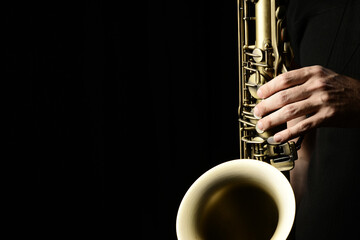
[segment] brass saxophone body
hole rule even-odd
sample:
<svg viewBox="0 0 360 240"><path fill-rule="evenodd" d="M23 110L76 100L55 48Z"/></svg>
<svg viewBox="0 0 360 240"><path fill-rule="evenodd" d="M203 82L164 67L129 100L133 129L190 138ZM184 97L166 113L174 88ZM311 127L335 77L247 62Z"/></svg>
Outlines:
<svg viewBox="0 0 360 240"><path fill-rule="evenodd" d="M292 58L292 53L289 42L285 41L286 37L285 7L281 1L269 0L238 0L238 32L239 82L239 107L238 111L239 121L240 151L240 159L253 159L267 162L281 171L290 171L294 166L294 162L297 158L297 145L293 142L278 144L273 141L273 135L280 130L286 128L284 125L264 132L257 128L258 117L255 116L253 112L255 106L262 100L257 95L258 88L275 77L286 71L290 66Z"/></svg>
<svg viewBox="0 0 360 240"><path fill-rule="evenodd" d="M253 113L255 105L262 101L257 95L258 88L280 74L287 71L292 57L291 50L285 36L285 9L280 0L237 0L238 30L239 84L239 105L238 112L240 143L240 159L226 162L214 167L206 172L196 180L188 190L181 202L177 215L176 228L178 240L222 240L245 239L283 240L287 239L291 230L295 215L295 199L293 191L288 179L288 173L294 166L294 161L297 157L298 144L293 142L275 143L271 137L284 126L262 132L257 127L258 119Z"/></svg>

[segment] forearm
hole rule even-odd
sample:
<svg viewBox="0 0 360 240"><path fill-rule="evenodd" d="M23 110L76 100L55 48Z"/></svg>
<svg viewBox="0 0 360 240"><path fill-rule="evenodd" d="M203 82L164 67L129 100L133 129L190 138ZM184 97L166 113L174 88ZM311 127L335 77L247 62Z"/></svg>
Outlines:
<svg viewBox="0 0 360 240"><path fill-rule="evenodd" d="M290 181L294 191L297 204L299 204L306 190L307 186L307 179L308 171L311 155L313 151L315 143L315 130L309 132L305 135L300 149L298 152L298 158L295 162L295 167L290 173ZM302 119L295 119L287 123L289 128L290 127L300 121Z"/></svg>

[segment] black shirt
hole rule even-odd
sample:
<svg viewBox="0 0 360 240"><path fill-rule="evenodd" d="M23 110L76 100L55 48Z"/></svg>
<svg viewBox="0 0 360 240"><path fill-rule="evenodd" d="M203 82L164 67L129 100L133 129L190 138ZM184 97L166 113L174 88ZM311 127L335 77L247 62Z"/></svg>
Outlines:
<svg viewBox="0 0 360 240"><path fill-rule="evenodd" d="M360 163L359 146L360 128L318 128L316 135L316 144L309 168L307 190L297 210L295 234L296 240L327 239L356 239L359 230L357 229L360 222L360 205L357 199L360 195ZM318 1L300 0L290 0L287 13L289 33L297 64L301 67L315 65L321 65L334 71L360 80L360 1L350 0L322 0Z"/></svg>

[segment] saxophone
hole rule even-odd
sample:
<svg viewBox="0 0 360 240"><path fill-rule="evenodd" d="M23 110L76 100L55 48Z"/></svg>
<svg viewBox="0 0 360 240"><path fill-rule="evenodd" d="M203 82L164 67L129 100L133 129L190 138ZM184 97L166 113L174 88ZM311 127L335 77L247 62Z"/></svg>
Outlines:
<svg viewBox="0 0 360 240"><path fill-rule="evenodd" d="M282 126L264 132L257 128L258 117L254 116L253 109L262 100L257 95L257 89L261 86L289 68L292 58L292 53L289 43L286 39L285 4L280 0L237 0L239 76L239 104L238 113L240 145L240 159L226 162L214 167L206 172L196 180L188 190L182 200L177 214L176 227L177 236L179 240L191 240L195 239L208 240L261 239L284 240L288 238L291 231L295 215L295 197L289 181L289 172L293 167L301 141L296 142L276 143L273 139L273 135L286 126Z"/></svg>
<svg viewBox="0 0 360 240"><path fill-rule="evenodd" d="M280 1L270 0L245 1L240 2L238 13L238 31L239 81L239 107L238 111L239 121L240 151L240 158L244 159L248 158L268 162L279 170L287 172L294 167L294 162L297 158L297 150L300 145L293 142L278 144L273 140L273 135L277 132L287 127L283 125L264 132L257 128L258 119L253 112L254 107L262 100L257 95L258 88L280 74L287 71L291 63L292 58L292 53L289 42L285 41L286 32L285 23L285 7ZM251 25L255 30L255 39L249 36L252 32Z"/></svg>

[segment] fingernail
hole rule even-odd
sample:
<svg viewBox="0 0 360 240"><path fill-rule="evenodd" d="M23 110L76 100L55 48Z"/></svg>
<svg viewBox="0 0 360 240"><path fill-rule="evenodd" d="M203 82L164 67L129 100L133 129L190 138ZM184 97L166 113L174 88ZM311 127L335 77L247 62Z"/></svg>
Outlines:
<svg viewBox="0 0 360 240"><path fill-rule="evenodd" d="M272 136L268 138L267 141L270 145L271 144L275 145L281 143L275 140L275 136Z"/></svg>
<svg viewBox="0 0 360 240"><path fill-rule="evenodd" d="M259 121L256 125L255 129L256 129L257 132L261 134L261 133L265 132L264 131L262 122Z"/></svg>
<svg viewBox="0 0 360 240"><path fill-rule="evenodd" d="M261 119L261 116L259 116L259 111L257 107L255 106L253 113L254 115L257 119Z"/></svg>
<svg viewBox="0 0 360 240"><path fill-rule="evenodd" d="M263 95L260 87L257 91L257 95L259 98L263 98Z"/></svg>
<svg viewBox="0 0 360 240"><path fill-rule="evenodd" d="M280 134L276 134L275 136L274 134L274 140L279 143L282 142L282 136Z"/></svg>

